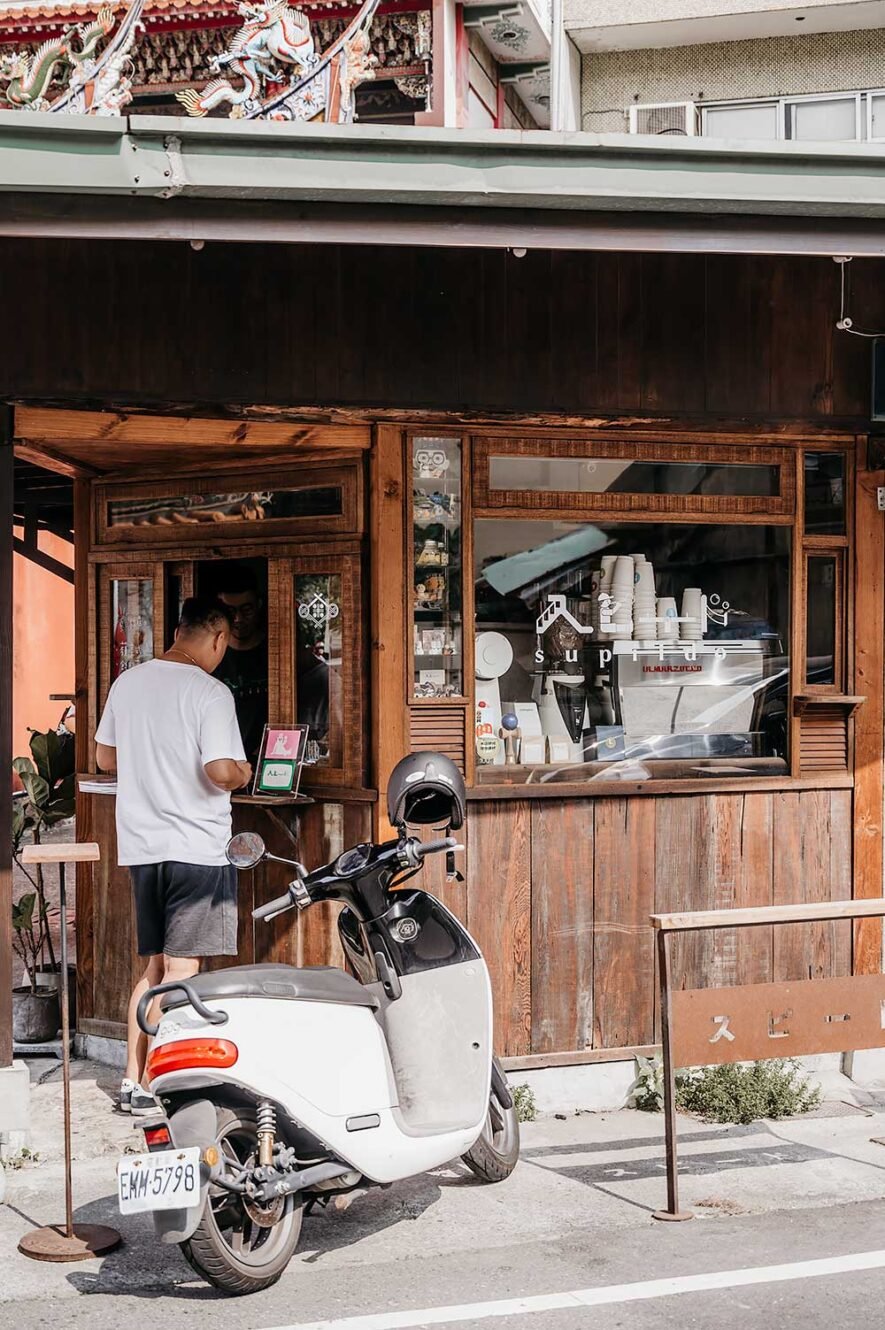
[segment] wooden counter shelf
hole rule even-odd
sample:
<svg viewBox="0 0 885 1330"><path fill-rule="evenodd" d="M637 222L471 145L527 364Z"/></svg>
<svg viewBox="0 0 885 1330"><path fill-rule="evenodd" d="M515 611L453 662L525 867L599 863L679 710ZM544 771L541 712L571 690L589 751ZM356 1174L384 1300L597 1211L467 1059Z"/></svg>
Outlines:
<svg viewBox="0 0 885 1330"><path fill-rule="evenodd" d="M315 800L307 795L254 795L237 793L232 795L231 800L232 804L249 805L264 807L272 807L303 806L315 804Z"/></svg>
<svg viewBox="0 0 885 1330"><path fill-rule="evenodd" d="M860 706L866 702L866 696L848 695L833 693L797 694L793 700L793 711L795 716L800 716L809 711L819 708L839 709L843 712L846 719L853 715Z"/></svg>

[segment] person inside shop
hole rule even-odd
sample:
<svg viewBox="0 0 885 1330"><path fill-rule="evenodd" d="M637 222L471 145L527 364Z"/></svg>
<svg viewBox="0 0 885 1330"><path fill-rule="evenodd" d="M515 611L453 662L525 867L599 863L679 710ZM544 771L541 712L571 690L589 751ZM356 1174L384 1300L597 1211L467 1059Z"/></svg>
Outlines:
<svg viewBox="0 0 885 1330"><path fill-rule="evenodd" d="M246 564L233 563L223 568L215 585L218 598L228 609L231 620L231 633L227 650L214 676L225 684L233 694L240 731L247 758L254 765L257 760L268 715L268 656L265 602L260 593L254 571Z"/></svg>
<svg viewBox="0 0 885 1330"><path fill-rule="evenodd" d="M191 598L184 602L172 645L164 655L126 670L112 684L96 734L96 758L100 770L117 773L116 814L118 864L129 868L134 894L138 952L147 965L131 996L128 1014L127 1063L120 1093L120 1109L138 1115L157 1111L156 1100L142 1088L148 1041L137 1025L137 1005L150 986L189 978L199 972L201 958L237 953L237 873L224 854L231 832L231 792L249 783L252 768L246 760L231 692L212 677L228 647L231 623L227 606L209 599ZM150 1017L155 1022L159 1015L155 1001Z"/></svg>

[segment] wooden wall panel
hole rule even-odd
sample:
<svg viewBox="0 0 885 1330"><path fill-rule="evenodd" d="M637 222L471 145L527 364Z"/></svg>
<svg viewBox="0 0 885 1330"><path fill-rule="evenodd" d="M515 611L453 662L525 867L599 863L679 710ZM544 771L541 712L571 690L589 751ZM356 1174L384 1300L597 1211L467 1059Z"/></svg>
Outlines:
<svg viewBox="0 0 885 1330"><path fill-rule="evenodd" d="M713 909L714 881L714 823L716 796L666 797L657 800L655 848L656 887L654 908L658 912ZM712 964L713 944L711 933L688 932L674 937L672 948L672 980L674 988L702 987Z"/></svg>
<svg viewBox="0 0 885 1330"><path fill-rule="evenodd" d="M599 852L594 839L594 805L592 801L539 801L531 806L531 919L532 937L531 960L532 1051L538 1053L591 1048L593 1041L594 864Z"/></svg>
<svg viewBox="0 0 885 1330"><path fill-rule="evenodd" d="M468 885L468 926L487 958L491 972L496 1022L495 1047L499 1055L512 1056L531 1052L531 804L513 801L491 801L471 806L470 875Z"/></svg>
<svg viewBox="0 0 885 1330"><path fill-rule="evenodd" d="M625 799L596 800L595 808L594 921L594 1023L593 1048L641 1046L654 1041L654 940L647 919L654 910L656 799Z"/></svg>
<svg viewBox="0 0 885 1330"><path fill-rule="evenodd" d="M851 898L850 857L846 852L851 830L852 792L824 790L773 794L773 904L786 904ZM850 972L850 954L846 926L834 923L787 925L774 928L773 955L773 976L776 981L828 977ZM834 861L837 853L842 863Z"/></svg>
<svg viewBox="0 0 885 1330"><path fill-rule="evenodd" d="M753 419L853 417L865 428L869 397L869 347L837 331L838 271L830 259L530 252L521 260L502 250L420 251L379 247L216 245L196 253L186 245L4 239L0 246L8 306L40 309L32 287L37 273L66 357L55 356L39 318L0 327L0 393L20 399L87 398L119 403L241 404L583 414L613 411L675 415L712 411ZM854 299L867 327L885 327L885 287L881 260L853 264ZM74 271L85 288L108 291L90 339L81 337L76 306L59 309L47 293L68 288ZM212 334L211 355L189 336L195 313ZM297 300L284 300L273 293L297 291ZM300 335L307 314L312 336Z"/></svg>
<svg viewBox="0 0 885 1330"><path fill-rule="evenodd" d="M84 820L89 833L103 848L102 860L93 865L93 900L92 927L95 962L93 977L92 1019L104 1022L125 1022L128 1000L134 985L135 957L135 939L132 892L128 868L118 868L115 820L115 798L107 795L80 796L79 812L88 808Z"/></svg>

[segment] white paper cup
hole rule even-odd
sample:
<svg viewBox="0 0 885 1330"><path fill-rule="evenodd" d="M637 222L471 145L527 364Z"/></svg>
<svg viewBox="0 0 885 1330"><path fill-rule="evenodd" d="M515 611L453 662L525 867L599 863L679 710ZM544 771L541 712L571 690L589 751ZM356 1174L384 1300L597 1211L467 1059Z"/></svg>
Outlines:
<svg viewBox="0 0 885 1330"><path fill-rule="evenodd" d="M686 588L683 593L681 613L684 618L700 620L702 611L702 592L700 588Z"/></svg>
<svg viewBox="0 0 885 1330"><path fill-rule="evenodd" d="M659 640L678 640L680 625L678 621L678 615L675 597L662 597L657 600L657 636Z"/></svg>
<svg viewBox="0 0 885 1330"><path fill-rule="evenodd" d="M655 599L655 587L654 568L649 562L635 564L635 597L646 596Z"/></svg>

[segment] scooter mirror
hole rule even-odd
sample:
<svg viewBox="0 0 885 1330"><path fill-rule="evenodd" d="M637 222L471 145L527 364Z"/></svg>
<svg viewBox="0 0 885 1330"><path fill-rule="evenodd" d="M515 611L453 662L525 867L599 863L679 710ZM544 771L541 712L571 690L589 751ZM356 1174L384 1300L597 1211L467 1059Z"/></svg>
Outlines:
<svg viewBox="0 0 885 1330"><path fill-rule="evenodd" d="M229 862L239 870L249 869L257 865L266 856L266 849L265 844L261 836L254 832L242 832L233 836L228 843L226 849L226 856Z"/></svg>

